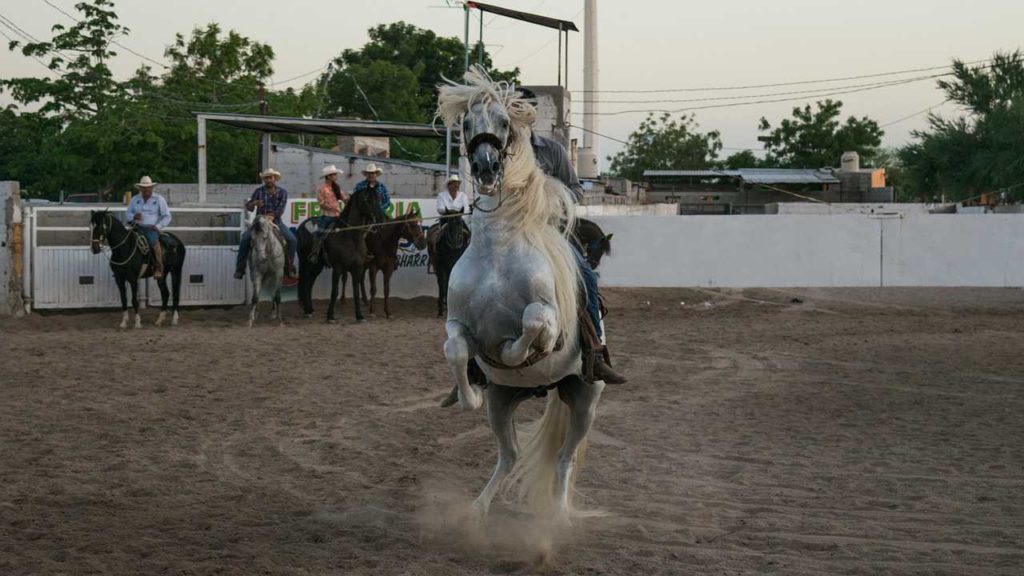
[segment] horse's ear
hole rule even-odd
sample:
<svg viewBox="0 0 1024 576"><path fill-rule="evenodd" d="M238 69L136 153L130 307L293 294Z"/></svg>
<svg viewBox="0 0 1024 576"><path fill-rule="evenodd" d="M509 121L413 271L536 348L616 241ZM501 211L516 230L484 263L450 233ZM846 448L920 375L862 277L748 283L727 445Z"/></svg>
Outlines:
<svg viewBox="0 0 1024 576"><path fill-rule="evenodd" d="M606 234L603 238L601 243L606 253L610 254L611 250L611 246L610 244L613 234Z"/></svg>

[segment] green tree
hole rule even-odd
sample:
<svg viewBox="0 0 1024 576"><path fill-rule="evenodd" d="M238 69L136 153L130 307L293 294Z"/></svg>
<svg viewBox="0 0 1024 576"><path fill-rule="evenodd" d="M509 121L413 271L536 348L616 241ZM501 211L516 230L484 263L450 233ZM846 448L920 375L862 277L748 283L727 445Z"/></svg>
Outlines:
<svg viewBox="0 0 1024 576"><path fill-rule="evenodd" d="M931 200L941 197L960 200L984 193L1004 190L1019 198L1024 190L1024 56L1018 51L1010 53L996 53L989 64L973 67L954 59L952 79L937 82L948 98L967 112L956 118L944 118L934 114L929 115L927 130L913 132L916 141L898 151L902 168L904 192L916 199Z"/></svg>
<svg viewBox="0 0 1024 576"><path fill-rule="evenodd" d="M677 121L666 113L659 117L650 114L629 137L626 149L609 158L611 162L610 170L615 175L633 180L641 180L644 170L696 169L707 168L715 165L718 154L722 147L719 131L701 133L693 116L682 115Z"/></svg>
<svg viewBox="0 0 1024 576"><path fill-rule="evenodd" d="M744 150L728 156L722 164L725 169L734 170L744 168L755 168L760 166L761 162L751 150Z"/></svg>
<svg viewBox="0 0 1024 576"><path fill-rule="evenodd" d="M848 117L845 123L839 122L843 102L828 99L817 103L817 109L812 109L810 105L793 108L792 119L784 119L774 128L765 117L761 119L759 130L768 134L759 138L765 143L766 155L763 165L790 168L818 168L836 166L843 152L856 151L865 162L870 162L879 147L884 132L875 121L867 117Z"/></svg>
<svg viewBox="0 0 1024 576"><path fill-rule="evenodd" d="M166 53L171 65L160 77L144 66L124 82L113 78L106 64L115 54L113 40L129 31L119 25L110 0L94 0L77 4L77 23L69 28L54 26L54 39L22 46L14 42L9 48L37 58L49 55L52 78L13 78L0 80L0 88L9 92L16 104L0 113L0 173L7 178L17 178L30 194L53 198L60 192L112 192L115 198L145 171L162 181L194 182L196 174L196 123L192 111L258 112L258 87L272 72L273 49L231 31L225 33L215 24L195 29L189 37L178 34ZM210 152L209 175L210 181L252 181L257 170L258 134L227 128L219 128L208 133ZM322 105L322 97L309 85L301 90L266 91L271 112L283 115L309 115Z"/></svg>
<svg viewBox="0 0 1024 576"><path fill-rule="evenodd" d="M423 123L432 121L436 106L437 86L446 79L458 79L462 76L465 55L463 43L458 38L439 36L435 33L404 22L377 25L368 31L370 40L360 49L345 49L333 62L331 67L319 81L326 84L325 116L400 121ZM413 139L393 139L392 155L399 158L436 160L442 158L442 145L438 142ZM482 62L495 79L514 82L518 80L519 68L508 71L495 70L490 56L485 50ZM477 51L473 51L471 62L476 62Z"/></svg>

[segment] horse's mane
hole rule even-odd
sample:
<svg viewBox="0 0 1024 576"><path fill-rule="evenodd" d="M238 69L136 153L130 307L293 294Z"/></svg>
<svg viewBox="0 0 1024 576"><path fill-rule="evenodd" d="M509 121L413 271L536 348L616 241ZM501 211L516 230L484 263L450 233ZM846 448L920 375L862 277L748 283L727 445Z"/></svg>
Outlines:
<svg viewBox="0 0 1024 576"><path fill-rule="evenodd" d="M570 192L560 181L546 176L537 163L530 139L536 116L536 108L516 92L513 85L504 81L494 82L482 67L472 66L463 77L463 85L450 81L439 86L438 115L447 126L460 129L460 119L475 104L493 102L503 106L509 117L510 130L501 183L502 204L489 218L488 225L499 229L498 242L510 243L524 240L535 245L550 261L554 277L555 295L559 324L563 336L576 327L577 302L581 279L575 256L566 238L575 221L574 205Z"/></svg>

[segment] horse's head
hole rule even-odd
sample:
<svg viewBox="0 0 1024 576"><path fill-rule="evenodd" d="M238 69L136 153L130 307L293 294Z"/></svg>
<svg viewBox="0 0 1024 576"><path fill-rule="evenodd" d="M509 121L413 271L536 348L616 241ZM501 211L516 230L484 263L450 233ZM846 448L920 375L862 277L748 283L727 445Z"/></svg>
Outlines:
<svg viewBox="0 0 1024 576"><path fill-rule="evenodd" d="M90 212L90 229L91 237L90 246L93 254L100 254L102 243L106 242L111 228L113 224L113 217L107 209L99 211L94 210Z"/></svg>
<svg viewBox="0 0 1024 576"><path fill-rule="evenodd" d="M350 202L353 208L356 212L353 216L353 225L379 224L384 222L388 219L381 206L380 195L376 188L367 188L351 195Z"/></svg>
<svg viewBox="0 0 1024 576"><path fill-rule="evenodd" d="M504 169L504 161L516 143L527 135L535 119L535 107L519 95L508 82L494 82L481 67L473 66L464 76L464 84L450 83L439 86L438 114L450 128L461 128L461 136L470 165L472 176L480 194L491 196L498 192Z"/></svg>
<svg viewBox="0 0 1024 576"><path fill-rule="evenodd" d="M611 247L610 242L613 234L607 234L590 241L586 247L586 256L589 264L592 269L596 270L600 264L603 255L611 253Z"/></svg>
<svg viewBox="0 0 1024 576"><path fill-rule="evenodd" d="M497 101L486 100L472 103L463 117L462 124L463 141L466 142L466 152L470 163L471 173L478 185L478 189L481 194L494 195L497 182L501 176L503 160L509 143L510 129L510 120L504 106Z"/></svg>
<svg viewBox="0 0 1024 576"><path fill-rule="evenodd" d="M422 221L415 213L410 210L403 219L400 235L413 243L418 250L422 250L426 248L426 237L423 232Z"/></svg>
<svg viewBox="0 0 1024 576"><path fill-rule="evenodd" d="M451 249L459 249L463 247L465 243L466 235L467 230L463 222L463 217L461 215L449 217L444 228L444 241Z"/></svg>

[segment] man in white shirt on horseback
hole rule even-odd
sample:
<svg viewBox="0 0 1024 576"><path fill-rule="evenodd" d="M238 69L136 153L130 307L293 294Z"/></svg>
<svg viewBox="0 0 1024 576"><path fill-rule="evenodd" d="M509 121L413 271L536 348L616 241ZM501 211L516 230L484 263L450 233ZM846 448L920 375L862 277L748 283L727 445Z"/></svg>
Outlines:
<svg viewBox="0 0 1024 576"><path fill-rule="evenodd" d="M429 262L433 265L436 247L446 224L450 223L454 219L458 225L466 226L462 220L453 217L445 218L447 216L453 216L459 214L468 214L470 210L470 203L466 195L460 190L461 180L457 174L451 174L446 183L446 189L437 195L436 210L441 219L429 229L427 236Z"/></svg>
<svg viewBox="0 0 1024 576"><path fill-rule="evenodd" d="M143 176L135 186L139 193L131 198L126 213L128 223L135 226L136 230L144 236L153 254L154 278L159 279L163 277L163 249L159 240L161 230L170 224L171 214L167 202L161 195L154 193L155 182L148 176Z"/></svg>

